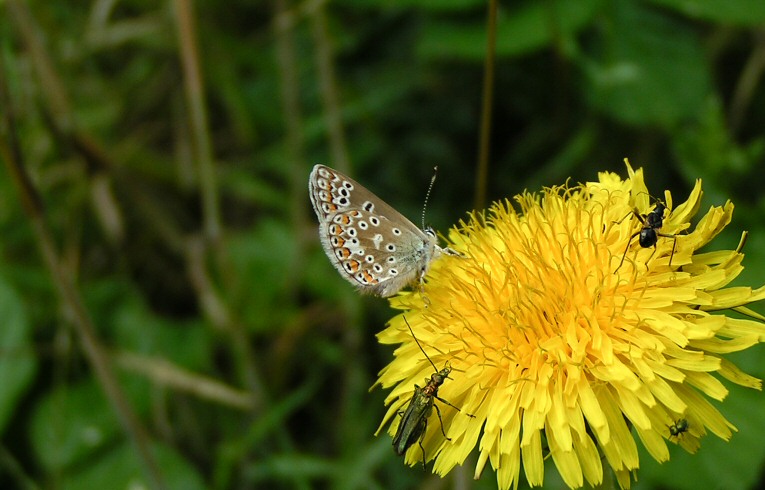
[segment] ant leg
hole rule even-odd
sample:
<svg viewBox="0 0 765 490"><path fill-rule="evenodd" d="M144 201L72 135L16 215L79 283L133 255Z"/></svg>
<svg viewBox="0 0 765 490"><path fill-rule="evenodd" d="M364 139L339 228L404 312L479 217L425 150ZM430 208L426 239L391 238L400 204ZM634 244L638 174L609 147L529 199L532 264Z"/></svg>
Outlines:
<svg viewBox="0 0 765 490"><path fill-rule="evenodd" d="M653 247L654 249L652 253L646 261L646 266L648 270L648 265L647 265L655 254L657 250L657 246L655 243Z"/></svg>
<svg viewBox="0 0 765 490"><path fill-rule="evenodd" d="M618 224L622 223L625 219L631 215L634 215L645 227L645 217L635 208L634 207L632 211L631 211L618 221L613 221L612 223Z"/></svg>
<svg viewBox="0 0 765 490"><path fill-rule="evenodd" d="M673 245L668 265L671 269L672 260L675 252L676 246L677 236L673 237Z"/></svg>
<svg viewBox="0 0 765 490"><path fill-rule="evenodd" d="M640 230L631 236L625 249L623 256L619 265L616 269L615 268L614 274L620 269L623 264L626 257L626 254L633 239L640 234Z"/></svg>
<svg viewBox="0 0 765 490"><path fill-rule="evenodd" d="M675 251L676 247L677 235L671 234L669 234L657 233L657 236L667 238L672 238L673 240L673 245L668 265L671 269L671 265L672 261Z"/></svg>
<svg viewBox="0 0 765 490"><path fill-rule="evenodd" d="M636 213L633 211L631 211L622 218L620 220L616 221L612 221L612 223L619 224L625 220L626 218L630 216L630 215Z"/></svg>

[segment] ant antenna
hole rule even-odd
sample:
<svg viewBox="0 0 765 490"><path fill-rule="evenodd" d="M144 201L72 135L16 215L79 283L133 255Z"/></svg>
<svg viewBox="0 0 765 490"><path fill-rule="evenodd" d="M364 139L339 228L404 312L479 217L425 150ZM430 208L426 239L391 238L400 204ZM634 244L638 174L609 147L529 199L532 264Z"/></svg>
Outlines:
<svg viewBox="0 0 765 490"><path fill-rule="evenodd" d="M404 320L412 334L412 336L416 342L418 346L430 363L434 368L435 371L438 372L438 370L424 350L418 340L413 331L413 330L405 316L403 316ZM434 178L435 180L435 175ZM431 184L432 186L432 181Z"/></svg>
<svg viewBox="0 0 765 490"><path fill-rule="evenodd" d="M434 166L434 172L427 190L423 207L422 211L421 220L422 229L425 230L425 217L426 209L432 189L436 179L437 175L438 166ZM411 331L411 326L410 329Z"/></svg>

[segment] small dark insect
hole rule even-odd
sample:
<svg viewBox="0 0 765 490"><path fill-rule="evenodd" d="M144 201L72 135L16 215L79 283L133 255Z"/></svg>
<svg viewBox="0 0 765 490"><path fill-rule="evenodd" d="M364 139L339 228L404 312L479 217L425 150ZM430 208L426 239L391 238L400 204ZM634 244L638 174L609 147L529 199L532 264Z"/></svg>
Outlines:
<svg viewBox="0 0 765 490"><path fill-rule="evenodd" d="M659 231L663 225L665 206L662 202L657 200L656 204L653 210L647 214L642 214L635 208L630 214L634 215L642 224L642 228L631 236L625 249L623 256L619 265L614 272L615 274L623 264L626 254L633 239L637 236L639 244L642 248L654 247L654 253L655 253L658 240L659 237L671 238L674 240L669 262L670 267L676 246L677 235L671 234L666 234Z"/></svg>
<svg viewBox="0 0 765 490"><path fill-rule="evenodd" d="M399 413L402 417L396 433L393 439L393 445L395 452L399 455L403 455L415 441L419 444L423 458L423 469L426 461L425 453L422 441L426 432L428 420L435 407L441 426L441 432L447 440L451 440L445 433L439 407L433 403L436 399L458 411L460 409L438 395L438 389L448 377L452 369L448 364L439 372L420 344L406 318L404 319L418 346L431 364L436 372L426 379L426 384L423 388L415 384L415 390L408 407L403 413Z"/></svg>
<svg viewBox="0 0 765 490"><path fill-rule="evenodd" d="M687 420L683 418L678 420L672 425L668 426L669 431L671 436L678 437L683 433L689 431L689 424Z"/></svg>

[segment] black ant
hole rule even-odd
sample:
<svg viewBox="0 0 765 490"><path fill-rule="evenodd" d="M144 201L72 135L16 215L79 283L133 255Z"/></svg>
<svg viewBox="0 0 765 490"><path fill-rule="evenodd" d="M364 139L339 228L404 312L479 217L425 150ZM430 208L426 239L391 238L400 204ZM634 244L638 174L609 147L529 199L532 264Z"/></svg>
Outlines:
<svg viewBox="0 0 765 490"><path fill-rule="evenodd" d="M672 259L675 251L677 235L671 234L666 234L659 231L663 225L665 206L662 202L657 200L655 207L652 211L647 214L641 214L635 207L631 213L640 221L643 226L640 230L632 235L629 240L620 263L614 273L616 273L623 264L626 254L633 239L638 236L639 245L643 248L653 247L655 253L658 240L659 237L671 238L674 240L669 262L671 268Z"/></svg>

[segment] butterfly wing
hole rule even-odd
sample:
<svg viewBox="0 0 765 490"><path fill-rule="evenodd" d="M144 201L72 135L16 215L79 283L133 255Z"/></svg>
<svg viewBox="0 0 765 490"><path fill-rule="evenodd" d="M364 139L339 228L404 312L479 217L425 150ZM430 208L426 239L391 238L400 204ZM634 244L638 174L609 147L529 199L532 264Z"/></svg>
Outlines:
<svg viewBox="0 0 765 490"><path fill-rule="evenodd" d="M385 297L393 295L416 278L422 276L437 250L435 236L423 232L397 211L352 179L323 165L315 165L309 180L309 192L314 209L320 222L320 239L326 254L343 277L364 292Z"/></svg>
<svg viewBox="0 0 765 490"><path fill-rule="evenodd" d="M422 233L412 222L380 198L353 179L336 170L317 163L313 169L309 178L309 193L312 204L320 223L329 221L330 215L351 209L364 209L378 215L383 216L402 227L410 229L415 232Z"/></svg>

